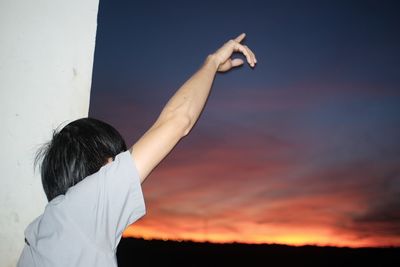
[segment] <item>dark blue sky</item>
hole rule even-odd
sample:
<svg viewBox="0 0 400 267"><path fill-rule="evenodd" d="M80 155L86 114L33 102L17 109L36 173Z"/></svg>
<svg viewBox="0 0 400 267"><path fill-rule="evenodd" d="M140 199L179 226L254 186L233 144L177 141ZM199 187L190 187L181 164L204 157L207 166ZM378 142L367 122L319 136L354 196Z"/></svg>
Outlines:
<svg viewBox="0 0 400 267"><path fill-rule="evenodd" d="M344 245L375 245L400 244L400 79L399 3L391 1L100 1L90 111L90 115L104 120L115 126L131 144L141 136L154 121L169 97L200 67L206 56L243 31L247 34L245 42L256 54L259 63L254 70L245 65L226 74L218 74L207 106L198 124L144 185L148 216L127 232L135 236L222 241L309 243Z"/></svg>

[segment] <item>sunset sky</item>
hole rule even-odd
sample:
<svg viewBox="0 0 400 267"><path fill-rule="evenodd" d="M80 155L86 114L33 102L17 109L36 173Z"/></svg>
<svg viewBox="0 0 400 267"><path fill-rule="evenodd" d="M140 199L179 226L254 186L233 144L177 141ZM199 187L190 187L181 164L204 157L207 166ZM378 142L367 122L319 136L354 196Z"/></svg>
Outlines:
<svg viewBox="0 0 400 267"><path fill-rule="evenodd" d="M400 246L400 62L399 5L393 1L122 1L100 0L90 111L90 116L104 120L116 127L130 146L150 127L169 98L201 65L206 57L225 42L243 32L248 35L244 42L256 53L258 64L254 70L244 66L225 74L218 74L205 110L191 134L182 140L176 148L143 184L147 213L145 217L126 230L125 236L172 239L191 239L197 241L334 245L339 246Z"/></svg>

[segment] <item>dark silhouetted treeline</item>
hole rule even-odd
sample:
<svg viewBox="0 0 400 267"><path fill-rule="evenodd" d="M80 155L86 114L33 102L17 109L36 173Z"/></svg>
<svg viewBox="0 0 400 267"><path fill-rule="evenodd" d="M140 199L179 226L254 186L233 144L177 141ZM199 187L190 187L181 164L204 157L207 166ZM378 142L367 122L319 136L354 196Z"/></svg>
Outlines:
<svg viewBox="0 0 400 267"><path fill-rule="evenodd" d="M119 267L148 266L239 266L275 266L279 267L286 266L293 266L297 267L304 266L373 266L377 267L382 266L387 266L400 267L400 248L348 248L326 247L309 246L295 247L283 245L263 245L241 244L236 243L228 244L222 244L168 241L135 239L131 238L123 238L118 248L117 255Z"/></svg>

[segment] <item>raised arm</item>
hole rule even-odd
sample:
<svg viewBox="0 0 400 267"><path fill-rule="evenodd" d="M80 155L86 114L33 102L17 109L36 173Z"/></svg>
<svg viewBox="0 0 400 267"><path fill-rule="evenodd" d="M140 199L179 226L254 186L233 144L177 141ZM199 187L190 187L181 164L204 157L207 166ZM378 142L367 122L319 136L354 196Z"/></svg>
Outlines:
<svg viewBox="0 0 400 267"><path fill-rule="evenodd" d="M239 43L245 38L244 32L235 39L229 41L214 53L208 56L203 65L194 75L181 86L167 103L156 121L153 125L131 148L131 152L142 182L160 162L170 152L180 139L188 134L198 119L203 109L209 94L216 72L225 72L244 63L242 59L231 59L233 52L240 52L244 54L250 66L254 67L257 62L254 53L246 46Z"/></svg>

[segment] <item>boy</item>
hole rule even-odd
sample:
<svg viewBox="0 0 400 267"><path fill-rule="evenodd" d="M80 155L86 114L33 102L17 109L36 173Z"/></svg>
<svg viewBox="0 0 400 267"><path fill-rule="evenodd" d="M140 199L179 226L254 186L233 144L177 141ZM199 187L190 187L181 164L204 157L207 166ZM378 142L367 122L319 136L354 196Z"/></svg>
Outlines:
<svg viewBox="0 0 400 267"><path fill-rule="evenodd" d="M37 159L43 158L41 169L43 187L49 202L46 207L44 213L32 222L25 231L25 245L17 266L52 266L117 266L115 253L123 231L127 227L145 214L145 205L141 189L141 184L162 159L170 152L180 139L188 134L199 117L208 97L216 72L225 72L244 63L242 59L231 59L233 52L240 52L244 54L248 63L253 67L257 61L254 54L247 46L240 44L246 34L242 34L226 43L214 53L208 56L202 67L187 81L179 89L168 102L152 127L128 150L120 134L108 124L91 118L84 118L71 122L59 132L54 134L51 142L39 152Z"/></svg>

